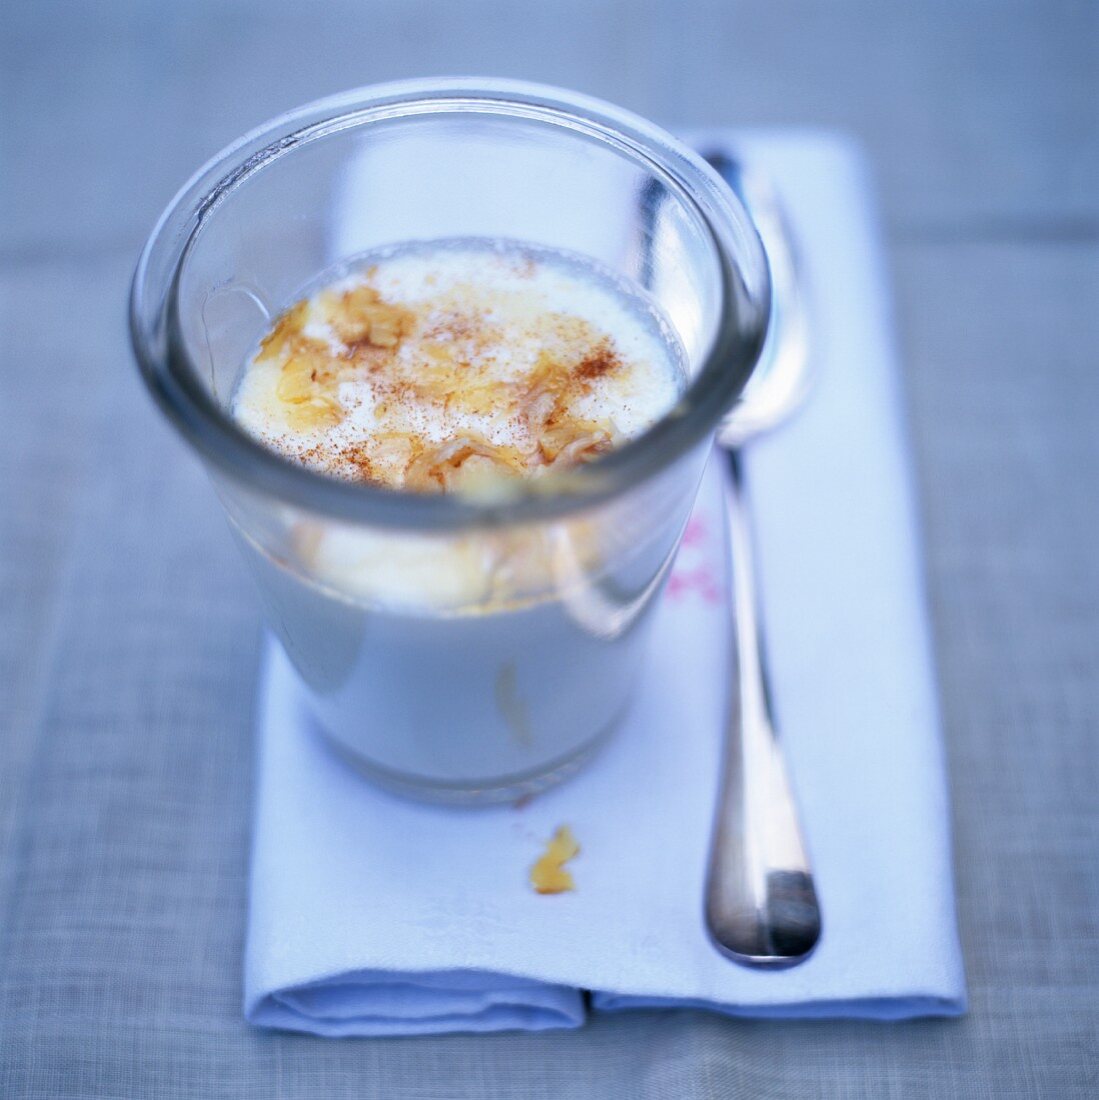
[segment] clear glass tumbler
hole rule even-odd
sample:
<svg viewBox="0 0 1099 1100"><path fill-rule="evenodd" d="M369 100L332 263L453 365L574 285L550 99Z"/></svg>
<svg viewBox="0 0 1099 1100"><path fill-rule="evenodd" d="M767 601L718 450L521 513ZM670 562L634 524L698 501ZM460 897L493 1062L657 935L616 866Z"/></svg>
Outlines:
<svg viewBox="0 0 1099 1100"><path fill-rule="evenodd" d="M164 412L204 460L257 582L270 624L294 664L320 727L343 753L375 779L414 795L451 802L502 799L539 789L571 772L614 727L629 704L653 607L684 529L717 422L741 392L759 353L770 307L766 259L748 214L706 164L664 131L625 111L567 91L496 80L411 81L362 89L305 106L254 131L214 158L176 196L150 237L135 272L131 304L132 339L144 378ZM247 437L228 412L238 375L261 334L321 271L380 245L448 238L502 238L584 255L642 288L667 319L685 351L688 376L679 402L647 432L586 466L512 486L491 498L409 493L335 480L293 464Z"/></svg>

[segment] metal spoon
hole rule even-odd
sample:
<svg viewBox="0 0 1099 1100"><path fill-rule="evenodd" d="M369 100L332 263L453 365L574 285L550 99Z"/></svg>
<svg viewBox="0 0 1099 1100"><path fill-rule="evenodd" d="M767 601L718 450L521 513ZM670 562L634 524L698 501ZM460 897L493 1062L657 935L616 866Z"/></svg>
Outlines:
<svg viewBox="0 0 1099 1100"><path fill-rule="evenodd" d="M769 257L773 295L772 320L760 362L740 403L727 415L716 436L729 465L726 486L727 535L731 554L735 645L735 672L726 733L722 781L715 817L706 888L705 915L708 932L719 950L736 962L753 967L779 968L799 964L813 951L821 932L820 909L771 704L753 562L753 544L740 450L751 438L776 426L800 402L808 386L808 332L802 290L791 240L779 202L768 182L725 153L706 157L751 212Z"/></svg>

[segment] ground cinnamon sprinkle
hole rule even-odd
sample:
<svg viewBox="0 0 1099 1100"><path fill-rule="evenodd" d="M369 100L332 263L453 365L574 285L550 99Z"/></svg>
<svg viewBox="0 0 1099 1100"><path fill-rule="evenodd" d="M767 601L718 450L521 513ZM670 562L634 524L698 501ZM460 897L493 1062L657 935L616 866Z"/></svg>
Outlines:
<svg viewBox="0 0 1099 1100"><path fill-rule="evenodd" d="M623 363L608 341L604 340L600 342L599 346L581 360L574 370L575 375L579 378L588 381L601 377L621 367Z"/></svg>

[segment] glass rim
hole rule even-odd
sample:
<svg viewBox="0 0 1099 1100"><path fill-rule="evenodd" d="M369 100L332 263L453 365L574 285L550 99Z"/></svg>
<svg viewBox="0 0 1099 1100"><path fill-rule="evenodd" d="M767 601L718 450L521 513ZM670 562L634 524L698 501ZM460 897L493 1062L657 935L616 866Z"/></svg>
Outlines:
<svg viewBox="0 0 1099 1100"><path fill-rule="evenodd" d="M283 502L340 521L403 529L444 530L517 524L564 517L603 502L656 475L712 432L743 390L762 349L770 308L770 280L763 245L743 204L703 159L667 132L631 112L576 92L520 81L478 78L437 78L372 85L320 99L272 119L223 149L194 174L162 213L141 254L132 281L129 314L131 341L144 381L163 412L193 447L220 473ZM244 180L297 147L349 127L382 120L450 111L493 113L553 124L614 146L674 187L700 218L718 259L721 280L720 315L699 370L689 381L675 406L646 430L591 463L535 479L516 479L499 498L481 499L459 494L415 493L336 479L295 463L260 444L239 427L198 381L200 374L178 331L178 285L189 248L211 211ZM167 250L170 276L157 282L155 264Z"/></svg>

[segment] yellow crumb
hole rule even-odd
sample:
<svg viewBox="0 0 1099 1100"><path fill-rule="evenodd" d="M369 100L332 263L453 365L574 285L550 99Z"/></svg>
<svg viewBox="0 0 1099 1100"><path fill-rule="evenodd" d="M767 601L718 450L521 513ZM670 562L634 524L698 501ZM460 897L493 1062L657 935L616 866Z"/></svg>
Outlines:
<svg viewBox="0 0 1099 1100"><path fill-rule="evenodd" d="M579 853L580 847L566 824L558 827L540 859L531 867L530 880L536 892L543 894L554 894L575 889L573 878L563 865Z"/></svg>

